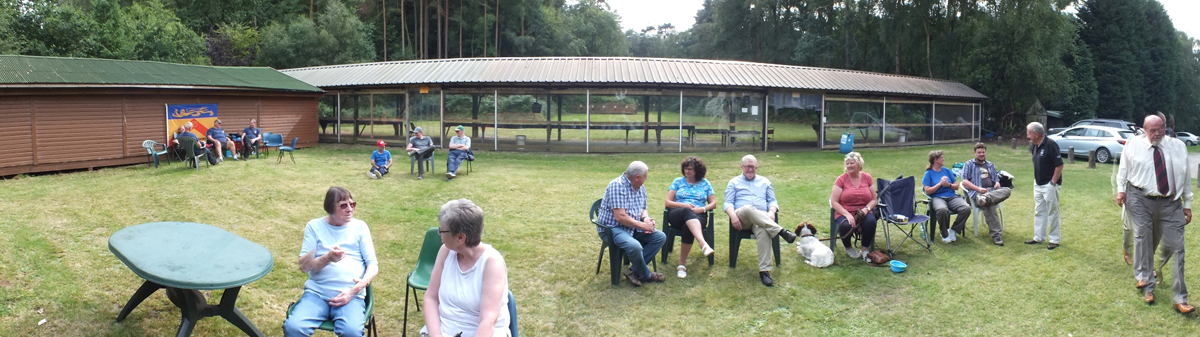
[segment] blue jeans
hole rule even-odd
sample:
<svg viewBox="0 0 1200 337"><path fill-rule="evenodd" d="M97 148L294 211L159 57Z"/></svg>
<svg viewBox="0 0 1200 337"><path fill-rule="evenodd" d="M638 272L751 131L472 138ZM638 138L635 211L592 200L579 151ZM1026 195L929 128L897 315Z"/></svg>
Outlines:
<svg viewBox="0 0 1200 337"><path fill-rule="evenodd" d="M333 320L336 336L363 336L366 322L365 303L363 299L355 297L347 304L339 307L333 307L314 293L305 291L292 312L287 318L283 325L284 335L290 337L311 336L317 327L326 320Z"/></svg>
<svg viewBox="0 0 1200 337"><path fill-rule="evenodd" d="M451 150L448 155L447 164L447 172L456 174L461 164L468 156L468 152L463 150Z"/></svg>
<svg viewBox="0 0 1200 337"><path fill-rule="evenodd" d="M636 229L632 235L625 230L618 227L605 229L612 232L613 245L623 250L626 254L630 262L634 272L642 281L650 278L650 271L647 265L647 261L652 261L659 251L665 241L666 237L662 231L656 230L651 233L647 233Z"/></svg>
<svg viewBox="0 0 1200 337"><path fill-rule="evenodd" d="M371 173L378 172L380 176L385 176L388 172L388 168L381 166L377 167L373 167L370 171Z"/></svg>

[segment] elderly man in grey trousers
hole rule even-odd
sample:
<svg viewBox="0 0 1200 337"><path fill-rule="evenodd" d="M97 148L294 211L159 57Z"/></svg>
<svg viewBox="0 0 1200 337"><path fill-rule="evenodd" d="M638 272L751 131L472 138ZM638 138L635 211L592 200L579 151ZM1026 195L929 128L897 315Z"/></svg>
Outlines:
<svg viewBox="0 0 1200 337"><path fill-rule="evenodd" d="M1174 281L1172 289L1174 293L1172 300L1174 309L1183 314L1192 313L1196 308L1187 304L1187 292L1184 280L1184 230L1192 216L1190 207L1193 197L1191 189L1187 150L1183 142L1173 137L1165 137L1164 120L1152 115L1145 118L1143 126L1147 134L1137 136L1128 141L1123 149L1116 182L1118 187L1117 204L1124 206L1133 223L1134 245L1134 273L1137 288L1143 291L1143 301L1149 305L1155 302L1154 290L1158 276L1154 271L1154 252L1161 244L1164 263L1173 261Z"/></svg>

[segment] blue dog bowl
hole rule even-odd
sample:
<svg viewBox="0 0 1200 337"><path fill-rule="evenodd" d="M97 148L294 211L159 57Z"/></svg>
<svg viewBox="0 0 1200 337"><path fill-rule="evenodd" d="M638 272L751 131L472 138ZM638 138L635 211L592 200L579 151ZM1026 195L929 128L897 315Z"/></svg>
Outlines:
<svg viewBox="0 0 1200 337"><path fill-rule="evenodd" d="M893 260L890 262L891 270L895 273L901 273L905 271L907 266L904 262L897 260Z"/></svg>

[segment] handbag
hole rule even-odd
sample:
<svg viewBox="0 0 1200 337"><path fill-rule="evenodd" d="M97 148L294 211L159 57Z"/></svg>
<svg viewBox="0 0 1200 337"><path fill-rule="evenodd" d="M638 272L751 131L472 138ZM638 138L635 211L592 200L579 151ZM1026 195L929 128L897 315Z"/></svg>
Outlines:
<svg viewBox="0 0 1200 337"><path fill-rule="evenodd" d="M873 266L885 266L890 262L891 258L886 254L879 251L873 251L867 254L867 262Z"/></svg>

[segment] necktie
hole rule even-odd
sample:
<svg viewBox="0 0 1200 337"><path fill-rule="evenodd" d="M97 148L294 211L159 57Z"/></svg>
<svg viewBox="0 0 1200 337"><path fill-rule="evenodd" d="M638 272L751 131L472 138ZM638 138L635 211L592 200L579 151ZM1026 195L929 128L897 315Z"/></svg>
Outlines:
<svg viewBox="0 0 1200 337"><path fill-rule="evenodd" d="M1162 195L1167 195L1170 190L1165 166L1165 162L1161 150L1158 146L1152 146L1154 153L1154 161L1158 191Z"/></svg>

